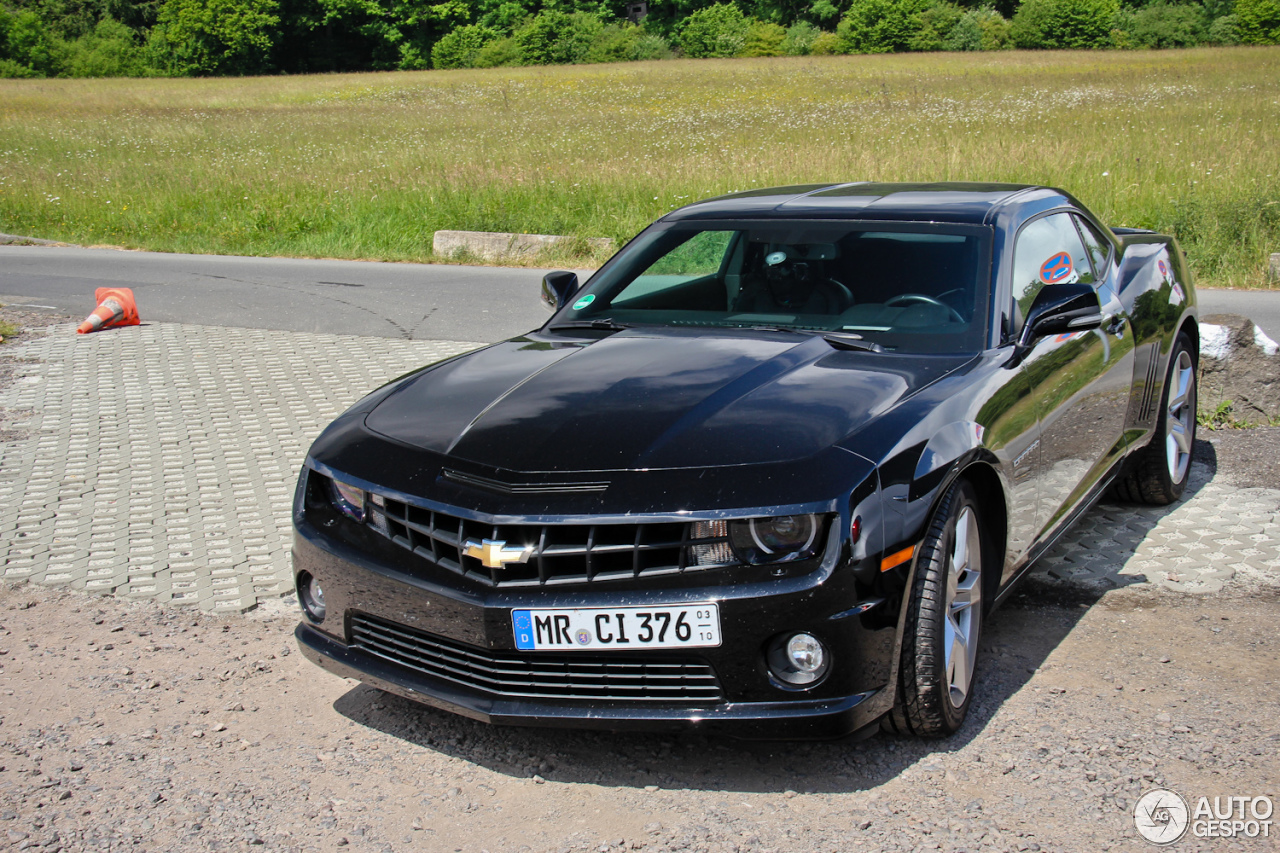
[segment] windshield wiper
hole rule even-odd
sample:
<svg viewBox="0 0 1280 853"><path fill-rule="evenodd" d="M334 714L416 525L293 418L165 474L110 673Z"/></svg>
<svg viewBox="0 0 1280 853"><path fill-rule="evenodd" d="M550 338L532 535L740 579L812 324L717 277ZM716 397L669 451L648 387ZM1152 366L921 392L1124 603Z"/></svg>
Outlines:
<svg viewBox="0 0 1280 853"><path fill-rule="evenodd" d="M824 339L828 344L837 349L881 353L885 351L881 345L873 342L864 340L859 336L846 333L830 332L823 334Z"/></svg>
<svg viewBox="0 0 1280 853"><path fill-rule="evenodd" d="M629 325L618 323L609 318L598 318L589 320L574 320L553 324L549 328L553 330L568 329L598 329L616 331L628 329Z"/></svg>
<svg viewBox="0 0 1280 853"><path fill-rule="evenodd" d="M784 332L812 336L821 335L828 344L837 349L879 353L884 351L883 347L876 343L864 340L860 335L844 332L809 329L780 325L759 324L742 327L754 330Z"/></svg>

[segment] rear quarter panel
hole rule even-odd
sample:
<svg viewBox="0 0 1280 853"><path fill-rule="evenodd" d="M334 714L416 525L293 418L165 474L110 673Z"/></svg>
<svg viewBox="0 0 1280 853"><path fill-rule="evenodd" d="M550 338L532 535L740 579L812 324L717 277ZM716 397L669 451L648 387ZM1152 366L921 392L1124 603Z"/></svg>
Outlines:
<svg viewBox="0 0 1280 853"><path fill-rule="evenodd" d="M1179 331L1186 331L1192 342L1193 353L1198 357L1198 312L1194 287L1184 256L1174 238L1150 232L1116 229L1119 248L1117 284L1119 297L1130 316L1135 348L1133 384L1126 421L1126 431L1131 447L1140 448L1155 427L1157 410L1173 344Z"/></svg>

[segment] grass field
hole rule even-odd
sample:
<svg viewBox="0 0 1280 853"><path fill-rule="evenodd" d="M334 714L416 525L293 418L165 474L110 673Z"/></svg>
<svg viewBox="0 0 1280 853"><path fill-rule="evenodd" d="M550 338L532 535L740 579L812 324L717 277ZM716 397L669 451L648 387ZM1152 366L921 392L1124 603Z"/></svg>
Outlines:
<svg viewBox="0 0 1280 853"><path fill-rule="evenodd" d="M75 242L189 252L431 261L431 233L438 229L494 230L629 238L655 217L689 200L762 185L852 180L991 180L1046 183L1070 190L1111 224L1149 227L1178 234L1202 285L1263 287L1267 254L1280 250L1280 47L1176 51L943 54L710 61L276 78L189 80L0 80L0 231Z"/></svg>

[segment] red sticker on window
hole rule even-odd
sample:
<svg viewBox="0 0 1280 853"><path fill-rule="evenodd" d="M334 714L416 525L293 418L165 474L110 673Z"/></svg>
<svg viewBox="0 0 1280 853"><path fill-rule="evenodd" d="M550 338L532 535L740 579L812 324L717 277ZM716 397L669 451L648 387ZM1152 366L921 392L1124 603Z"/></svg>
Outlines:
<svg viewBox="0 0 1280 853"><path fill-rule="evenodd" d="M1070 277L1073 271L1073 262L1068 252L1060 252L1044 262L1040 269L1040 279L1047 284L1054 284L1059 283Z"/></svg>

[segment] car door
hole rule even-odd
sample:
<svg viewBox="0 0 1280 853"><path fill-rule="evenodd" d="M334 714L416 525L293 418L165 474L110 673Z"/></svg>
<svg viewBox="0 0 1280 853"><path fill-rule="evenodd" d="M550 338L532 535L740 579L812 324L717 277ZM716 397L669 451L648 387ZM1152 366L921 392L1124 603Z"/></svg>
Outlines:
<svg viewBox="0 0 1280 853"><path fill-rule="evenodd" d="M1033 220L1022 228L1015 244L1013 268L1014 314L1017 334L1028 307L1042 288L1067 283L1089 283L1097 289L1104 316L1103 328L1048 336L1037 341L1023 363L1041 425L1038 494L1041 508L1037 514L1042 536L1058 526L1120 457L1124 448L1124 424L1132 372L1132 336L1128 332L1128 319L1110 285L1109 255L1100 261L1094 256L1105 248L1105 241L1090 252L1081 234L1083 220L1068 212L1057 212Z"/></svg>

